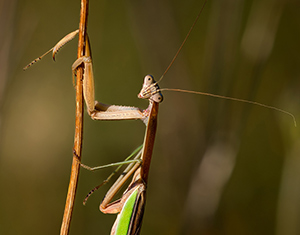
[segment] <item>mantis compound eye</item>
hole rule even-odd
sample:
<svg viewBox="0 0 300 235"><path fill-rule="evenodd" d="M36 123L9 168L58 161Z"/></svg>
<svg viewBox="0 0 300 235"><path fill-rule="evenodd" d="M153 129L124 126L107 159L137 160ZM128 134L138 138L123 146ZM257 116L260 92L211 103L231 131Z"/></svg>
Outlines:
<svg viewBox="0 0 300 235"><path fill-rule="evenodd" d="M159 92L151 96L151 98L154 102L159 103L163 101L163 97L161 93L162 92Z"/></svg>
<svg viewBox="0 0 300 235"><path fill-rule="evenodd" d="M154 77L151 75L146 75L144 79L144 83L143 86L149 86L154 83L155 83Z"/></svg>

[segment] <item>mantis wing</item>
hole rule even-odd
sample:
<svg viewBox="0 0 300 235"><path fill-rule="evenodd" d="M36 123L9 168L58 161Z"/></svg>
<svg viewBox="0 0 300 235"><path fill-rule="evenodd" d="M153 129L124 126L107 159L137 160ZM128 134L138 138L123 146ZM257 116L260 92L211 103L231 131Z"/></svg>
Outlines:
<svg viewBox="0 0 300 235"><path fill-rule="evenodd" d="M144 212L145 204L146 187L143 183L139 183L139 184L135 186L132 190L132 191L128 197L124 204L122 209L117 218L112 229L111 234L112 235L137 235L140 233L142 222Z"/></svg>

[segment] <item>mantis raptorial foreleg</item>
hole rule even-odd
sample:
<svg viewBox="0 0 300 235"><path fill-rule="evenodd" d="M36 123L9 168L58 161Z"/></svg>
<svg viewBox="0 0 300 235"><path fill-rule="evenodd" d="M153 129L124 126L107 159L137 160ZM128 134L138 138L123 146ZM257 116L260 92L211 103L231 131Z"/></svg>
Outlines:
<svg viewBox="0 0 300 235"><path fill-rule="evenodd" d="M143 110L139 108L131 106L111 105L105 104L95 101L94 80L92 60L91 53L90 44L87 36L86 35L85 44L85 55L74 62L72 66L73 80L74 85L74 79L76 72L77 67L83 64L84 66L83 91L84 97L86 104L88 113L92 119L97 120L135 120L140 119L146 123L147 114L147 110ZM52 56L54 60L56 54L64 45L70 41L75 37L79 30L77 30L70 33L60 40L56 45L41 56L32 61L31 63L24 67L24 71L25 70L34 64L39 61L46 55L52 51Z"/></svg>
<svg viewBox="0 0 300 235"><path fill-rule="evenodd" d="M146 124L146 118L148 114L148 110L142 110L136 107L129 106L111 105L104 104L97 101L95 101L94 94L94 77L93 73L91 53L90 46L88 38L86 38L85 55L74 62L72 66L73 76L75 76L77 67L84 63L84 71L83 88L84 98L87 106L88 112L92 119L97 120L127 120L142 119ZM160 92L153 97L159 102L163 100L161 93Z"/></svg>

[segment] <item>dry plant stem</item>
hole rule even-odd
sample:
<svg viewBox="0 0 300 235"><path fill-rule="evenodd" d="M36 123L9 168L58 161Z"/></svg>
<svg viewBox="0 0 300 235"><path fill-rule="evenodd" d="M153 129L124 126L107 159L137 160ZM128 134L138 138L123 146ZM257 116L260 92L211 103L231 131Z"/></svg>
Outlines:
<svg viewBox="0 0 300 235"><path fill-rule="evenodd" d="M77 155L73 154L73 159L70 179L67 197L65 207L61 229L60 234L65 235L69 234L70 225L74 204L78 181L79 172L80 168L80 163L77 158L81 159L82 142L83 126L83 89L82 85L83 73L83 68L79 67L77 71L76 92L76 112L75 127L74 146L74 150ZM84 53L84 41L87 27L88 5L89 0L81 0L80 20L79 27L79 34L78 51L77 58L83 57Z"/></svg>
<svg viewBox="0 0 300 235"><path fill-rule="evenodd" d="M153 102L152 102L149 116L149 120L147 126L144 142L144 146L142 156L143 160L141 168L141 177L143 181L147 184L149 170L150 168L151 159L153 150L155 137L156 133L157 123L157 117L158 113L159 103Z"/></svg>

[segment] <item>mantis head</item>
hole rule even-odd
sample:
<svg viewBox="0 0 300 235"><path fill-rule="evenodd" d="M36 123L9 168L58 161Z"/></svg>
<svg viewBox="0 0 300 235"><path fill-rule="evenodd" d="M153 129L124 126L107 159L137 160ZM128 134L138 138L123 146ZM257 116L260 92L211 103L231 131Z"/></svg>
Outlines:
<svg viewBox="0 0 300 235"><path fill-rule="evenodd" d="M139 94L138 93L138 98L144 99L148 99L157 103L159 103L163 101L163 96L160 91L160 89L158 85L155 81L152 75L146 75L144 79L144 82L141 90Z"/></svg>

